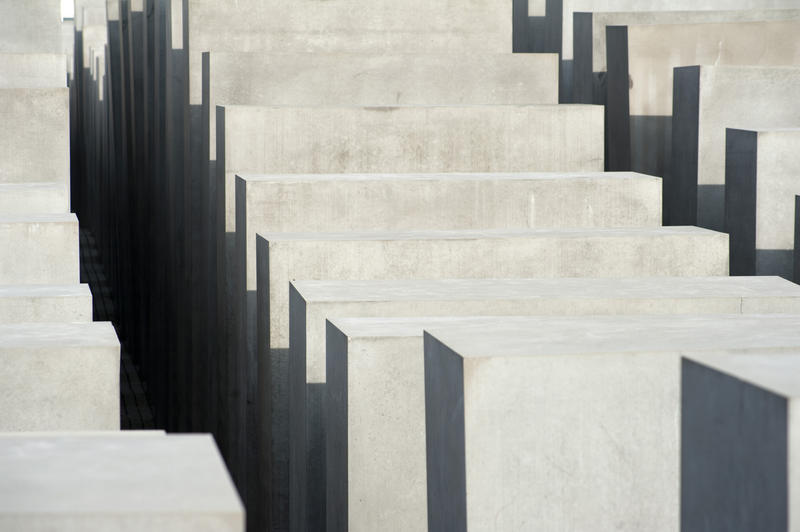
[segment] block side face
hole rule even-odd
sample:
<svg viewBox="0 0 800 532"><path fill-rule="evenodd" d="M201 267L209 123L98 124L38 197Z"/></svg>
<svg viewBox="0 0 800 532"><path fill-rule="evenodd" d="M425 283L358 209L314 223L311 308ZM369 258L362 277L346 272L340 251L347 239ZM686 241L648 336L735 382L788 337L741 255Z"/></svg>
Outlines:
<svg viewBox="0 0 800 532"><path fill-rule="evenodd" d="M306 508L309 508L308 491L314 488L324 488L325 484L319 478L315 479L313 485L309 483L308 470L309 462L308 451L309 423L307 407L306 360L307 347L306 342L306 302L291 283L289 299L290 310L289 327L289 421L290 439L289 454L290 476L290 507L289 522L292 529L306 530L308 525ZM325 528L325 513L322 512L323 521L316 523L312 530ZM258 308L262 308L261 300Z"/></svg>
<svg viewBox="0 0 800 532"><path fill-rule="evenodd" d="M795 197L795 209L794 213L795 217L794 232L794 247L793 258L794 274L793 279L795 283L800 282L800 194Z"/></svg>
<svg viewBox="0 0 800 532"><path fill-rule="evenodd" d="M347 370L348 338L329 321L326 325L327 378L326 389L326 493L327 506L326 517L327 530L331 532L343 532L349 530L349 490L348 475L349 471L348 454L348 379Z"/></svg>
<svg viewBox="0 0 800 532"><path fill-rule="evenodd" d="M751 131L739 130L728 128L726 136L725 187L725 228L730 236L730 263L732 275L756 275L756 221L757 187L758 133Z"/></svg>
<svg viewBox="0 0 800 532"><path fill-rule="evenodd" d="M78 229L77 222L45 222L0 223L0 243L6 253L0 255L0 284L79 284Z"/></svg>
<svg viewBox="0 0 800 532"><path fill-rule="evenodd" d="M664 198L665 223L672 225L696 225L698 218L698 180L697 182L700 102L700 67L683 67L674 69L672 121L672 161L669 176L665 177Z"/></svg>
<svg viewBox="0 0 800 532"><path fill-rule="evenodd" d="M797 532L800 528L800 515L797 508L800 508L800 405L797 397L793 397L788 404L789 411L788 416L789 431L788 440L788 459L789 463L788 480L788 490L789 494L788 507L789 532Z"/></svg>
<svg viewBox="0 0 800 532"><path fill-rule="evenodd" d="M607 26L606 31L606 41L608 62L607 85L605 107L606 118L605 123L606 138L605 147L606 171L624 171L631 170L631 128L629 94L629 57L628 28L624 26Z"/></svg>
<svg viewBox="0 0 800 532"><path fill-rule="evenodd" d="M788 464L787 401L781 397L687 359L682 360L681 435L681 530L729 530L733 531L766 530L786 530L788 514Z"/></svg>
<svg viewBox="0 0 800 532"><path fill-rule="evenodd" d="M465 448L464 387L464 360L429 334L424 334L426 469L428 501L428 530L467 530L467 486Z"/></svg>
<svg viewBox="0 0 800 532"><path fill-rule="evenodd" d="M592 96L593 82L593 13L574 13L574 31L573 40L574 44L573 81L573 103L582 103L586 104L599 103L594 101Z"/></svg>

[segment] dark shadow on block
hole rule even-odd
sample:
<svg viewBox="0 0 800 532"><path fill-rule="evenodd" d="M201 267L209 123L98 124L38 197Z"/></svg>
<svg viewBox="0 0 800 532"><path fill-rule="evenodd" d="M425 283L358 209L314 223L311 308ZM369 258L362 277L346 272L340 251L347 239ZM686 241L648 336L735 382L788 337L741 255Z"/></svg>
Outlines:
<svg viewBox="0 0 800 532"><path fill-rule="evenodd" d="M674 68L672 128L672 152L669 178L664 187L665 207L665 219L669 225L697 225L698 185L697 179L698 165L699 80L700 68L696 66Z"/></svg>
<svg viewBox="0 0 800 532"><path fill-rule="evenodd" d="M757 132L727 128L726 132L725 189L725 231L729 233L730 275L756 275L756 214Z"/></svg>
<svg viewBox="0 0 800 532"><path fill-rule="evenodd" d="M791 281L793 274L793 260L794 250L768 249L755 249L755 255L756 275L775 276L779 276Z"/></svg>
<svg viewBox="0 0 800 532"><path fill-rule="evenodd" d="M721 225L725 218L725 185L713 185L703 184L697 186L697 221L695 225L717 231L724 232L724 228Z"/></svg>
<svg viewBox="0 0 800 532"><path fill-rule="evenodd" d="M795 218L794 241L793 253L794 263L794 283L800 283L800 196L795 196Z"/></svg>
<svg viewBox="0 0 800 532"><path fill-rule="evenodd" d="M347 384L347 337L327 321L326 326L326 379L327 383L326 398L327 434L326 447L327 487L327 532L344 532L348 530L348 477Z"/></svg>
<svg viewBox="0 0 800 532"><path fill-rule="evenodd" d="M593 59L592 26L592 13L581 13L575 12L573 16L573 56L572 81L572 102L586 104L599 103L594 100Z"/></svg>
<svg viewBox="0 0 800 532"><path fill-rule="evenodd" d="M627 26L606 26L606 38L608 70L607 74L606 115L605 126L606 130L605 157L607 171L629 171L631 167L631 140L629 106L629 75Z"/></svg>

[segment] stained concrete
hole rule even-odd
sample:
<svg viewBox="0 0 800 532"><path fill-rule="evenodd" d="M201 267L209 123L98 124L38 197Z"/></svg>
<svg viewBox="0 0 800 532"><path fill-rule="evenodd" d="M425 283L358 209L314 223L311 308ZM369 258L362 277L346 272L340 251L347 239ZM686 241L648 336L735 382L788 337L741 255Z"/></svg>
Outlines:
<svg viewBox="0 0 800 532"><path fill-rule="evenodd" d="M21 214L21 215L0 215L0 247L4 250L0 257L0 284L79 284L79 257L78 222L75 214Z"/></svg>
<svg viewBox="0 0 800 532"><path fill-rule="evenodd" d="M30 285L0 286L0 323L7 324L13 323L52 322L92 322L92 295L87 284L75 284L73 285Z"/></svg>
<svg viewBox="0 0 800 532"><path fill-rule="evenodd" d="M120 347L114 328L107 322L89 323L31 323L0 325L0 355L4 369L0 377L0 431L85 430L118 430L120 425L120 389L119 385Z"/></svg>
<svg viewBox="0 0 800 532"><path fill-rule="evenodd" d="M687 531L712 529L737 531L756 530L797 530L800 499L797 488L800 478L797 456L800 451L800 434L798 408L800 388L796 377L800 371L800 352L783 354L691 355L682 360L681 529Z"/></svg>
<svg viewBox="0 0 800 532"><path fill-rule="evenodd" d="M703 66L675 68L675 92L684 95L673 103L673 181L665 180L665 208L672 213L670 220L675 223L688 223L723 231L725 216L725 135L726 127L752 129L793 127L800 123L800 106L797 99L797 87L800 82L800 68L778 67L740 67L726 66L710 67Z"/></svg>
<svg viewBox="0 0 800 532"><path fill-rule="evenodd" d="M800 129L747 131L727 128L726 141L725 178L725 228L730 235L731 273L735 275L779 275L789 280L793 280L793 261L795 222L795 194L800 193Z"/></svg>
<svg viewBox="0 0 800 532"><path fill-rule="evenodd" d="M0 185L0 215L22 215L28 213L67 213L69 209L69 197L61 184L53 183L5 183Z"/></svg>
<svg viewBox="0 0 800 532"><path fill-rule="evenodd" d="M621 528L675 531L679 527L680 473L680 356L695 352L752 353L798 351L800 316L713 315L709 316L550 318L499 318L487 325L451 326L426 329L424 378L426 395L428 523L433 530L447 523L462 522L470 528L616 530Z"/></svg>
<svg viewBox="0 0 800 532"><path fill-rule="evenodd" d="M0 467L4 472L0 481L0 527L17 530L43 531L47 530L80 531L133 530L176 531L219 531L242 532L244 528L244 511L212 438L208 435L155 435L122 436L93 434L89 436L44 434L0 438Z"/></svg>

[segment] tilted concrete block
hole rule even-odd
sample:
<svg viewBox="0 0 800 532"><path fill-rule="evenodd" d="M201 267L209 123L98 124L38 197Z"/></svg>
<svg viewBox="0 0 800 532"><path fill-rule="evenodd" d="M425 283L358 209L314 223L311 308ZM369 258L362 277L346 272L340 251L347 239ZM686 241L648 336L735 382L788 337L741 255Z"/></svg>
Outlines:
<svg viewBox="0 0 800 532"><path fill-rule="evenodd" d="M87 284L76 284L74 285L30 285L0 286L0 323L6 324L13 323L54 322L92 322L92 295Z"/></svg>
<svg viewBox="0 0 800 532"><path fill-rule="evenodd" d="M0 284L6 285L17 284L79 284L79 246L78 223L75 214L0 215L0 246L4 251L0 256Z"/></svg>
<svg viewBox="0 0 800 532"><path fill-rule="evenodd" d="M725 228L730 235L731 271L732 275L779 275L789 280L793 279L793 258L795 231L795 194L800 193L800 183L797 178L800 173L800 129L784 130L741 130L728 128L726 135L725 176Z"/></svg>
<svg viewBox="0 0 800 532"><path fill-rule="evenodd" d="M0 376L0 431L81 430L107 430L120 429L120 398L119 389L120 346L114 329L110 323L33 323L0 325L0 357L4 368Z"/></svg>
<svg viewBox="0 0 800 532"><path fill-rule="evenodd" d="M172 531L211 531L244 532L244 511L214 442L210 435L190 435L136 434L133 430L112 434L34 434L0 438L0 467L4 472L0 481L0 492L4 493L0 506L0 526L6 529L38 531L52 530L75 531L135 530Z"/></svg>
<svg viewBox="0 0 800 532"><path fill-rule="evenodd" d="M537 529L616 530L621 527L633 529L676 530L680 524L680 356L692 352L747 353L798 351L800 317L793 315L712 315L567 318L496 318L496 324L426 328L424 364L427 468L428 525L430 529Z"/></svg>
<svg viewBox="0 0 800 532"><path fill-rule="evenodd" d="M672 223L685 223L723 230L725 217L725 129L745 123L761 128L795 127L800 119L800 103L797 98L797 87L800 82L800 68L778 67L744 67L722 66L716 67L698 66L675 68L673 108L672 177L664 181L665 208L672 213L669 218Z"/></svg>
<svg viewBox="0 0 800 532"><path fill-rule="evenodd" d="M785 354L689 355L682 360L681 414L681 530L796 530L800 505L800 468L797 457L800 452L800 390L797 380L800 369L800 354L795 352Z"/></svg>
<svg viewBox="0 0 800 532"><path fill-rule="evenodd" d="M69 213L69 197L63 185L55 183L5 183L0 185L0 216L7 215L13 215L55 213Z"/></svg>

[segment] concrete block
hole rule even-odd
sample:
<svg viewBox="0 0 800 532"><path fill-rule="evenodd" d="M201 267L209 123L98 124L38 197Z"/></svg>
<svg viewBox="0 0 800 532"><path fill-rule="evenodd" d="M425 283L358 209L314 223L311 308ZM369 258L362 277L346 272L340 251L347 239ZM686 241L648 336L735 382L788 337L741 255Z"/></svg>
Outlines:
<svg viewBox="0 0 800 532"><path fill-rule="evenodd" d="M0 284L79 284L79 248L78 221L74 214L35 214L33 215L5 215L0 218L0 246L4 251L0 258Z"/></svg>
<svg viewBox="0 0 800 532"><path fill-rule="evenodd" d="M337 233L269 233L257 236L257 332L249 323L243 332L244 342L239 353L244 365L240 374L246 378L257 374L258 384L246 383L257 390L261 441L272 467L270 476L273 510L288 503L288 400L289 284L292 279L395 279L569 277L590 276L603 277L725 275L727 271L727 235L694 228L639 229L460 231Z"/></svg>
<svg viewBox="0 0 800 532"><path fill-rule="evenodd" d="M325 424L324 407L326 388L325 324L328 317L511 316L546 315L688 314L800 312L800 287L778 277L703 277L699 278L638 278L616 279L577 278L547 279L479 279L368 281L293 281L290 291L289 394L291 492L292 522L295 518L295 506L308 509L308 529L317 530L325 527ZM376 502L372 495L356 494L347 513L352 529L382 530L386 528L415 529L402 519L395 521L393 512L404 513L400 503L386 506ZM385 478L385 468L354 468L350 470L361 478ZM372 447L394 452L394 446L382 447L374 437L354 437L355 444L366 442ZM409 487L394 483L397 490L383 486L376 494L397 493L397 500L406 500L399 495ZM398 396L387 392L387 397L394 402ZM377 371L383 371L382 365L370 364ZM392 379L397 372L383 372ZM363 519L372 519L368 525Z"/></svg>
<svg viewBox="0 0 800 532"><path fill-rule="evenodd" d="M52 322L92 322L92 295L87 284L76 284L74 285L30 285L0 286L0 323L7 324L13 323Z"/></svg>
<svg viewBox="0 0 800 532"><path fill-rule="evenodd" d="M67 56L63 54L16 54L0 53L0 89L40 88L67 87Z"/></svg>
<svg viewBox="0 0 800 532"><path fill-rule="evenodd" d="M671 164L673 97L673 68L688 65L800 65L800 43L791 37L800 31L800 20L783 21L688 24L648 24L607 27L608 106L607 113L609 149L620 155L607 160L609 170L633 170L670 179L673 172ZM612 99L612 87L616 97Z"/></svg>
<svg viewBox="0 0 800 532"><path fill-rule="evenodd" d="M725 183L725 227L730 236L730 256L731 273L735 275L779 275L789 280L793 279L793 256L795 232L795 194L800 193L800 181L796 178L800 173L800 129L780 130L741 130L728 128L726 136Z"/></svg>
<svg viewBox="0 0 800 532"><path fill-rule="evenodd" d="M0 5L0 53L50 53L55 54L62 53L61 18L61 0L27 0L23 2L18 2L11 0L4 0Z"/></svg>
<svg viewBox="0 0 800 532"><path fill-rule="evenodd" d="M20 215L32 213L69 213L69 198L64 189L64 185L53 183L2 183L0 187L0 216L7 215Z"/></svg>
<svg viewBox="0 0 800 532"><path fill-rule="evenodd" d="M723 230L725 217L725 132L727 127L737 127L741 124L752 124L755 128L794 127L800 122L800 105L796 97L796 89L800 80L800 68L776 67L701 67L676 68L674 79L672 160L673 164L671 179L665 180L665 208L670 222L694 224L709 228Z"/></svg>
<svg viewBox="0 0 800 532"><path fill-rule="evenodd" d="M428 529L470 529L677 530L680 524L680 356L693 352L750 353L798 351L800 316L715 315L564 318L496 318L493 324L426 328L424 366Z"/></svg>
<svg viewBox="0 0 800 532"><path fill-rule="evenodd" d="M0 490L4 495L0 504L0 527L11 530L43 531L47 530L80 531L124 530L183 531L219 531L242 532L244 528L244 511L211 436L207 435L156 435L122 436L120 435L22 435L14 438L0 437L0 467L5 472L0 481Z"/></svg>
<svg viewBox="0 0 800 532"><path fill-rule="evenodd" d="M795 222L793 263L794 261L794 275L793 279L796 283L800 283L800 196L795 196Z"/></svg>
<svg viewBox="0 0 800 532"><path fill-rule="evenodd" d="M797 411L800 392L796 377L800 371L800 354L795 353L741 354L724 356L708 354L688 356L682 360L681 473L681 530L796 530L798 523L800 469L797 458L800 448L800 416Z"/></svg>
<svg viewBox="0 0 800 532"><path fill-rule="evenodd" d="M0 431L85 430L114 430L120 427L120 403L119 386L120 348L115 331L110 323L33 323L0 325L0 356L4 368L0 378Z"/></svg>

